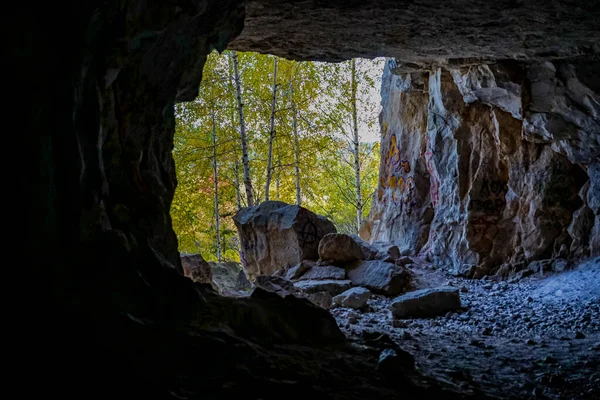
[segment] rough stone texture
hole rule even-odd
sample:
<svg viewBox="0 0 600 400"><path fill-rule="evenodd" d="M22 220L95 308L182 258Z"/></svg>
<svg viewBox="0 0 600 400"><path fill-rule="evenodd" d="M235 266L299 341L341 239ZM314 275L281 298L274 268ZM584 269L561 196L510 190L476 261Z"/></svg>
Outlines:
<svg viewBox="0 0 600 400"><path fill-rule="evenodd" d="M347 274L353 285L358 286L363 286L376 293L388 295L396 295L407 290L410 284L410 274L404 267L378 260L371 261L362 261L354 264L352 269L348 270Z"/></svg>
<svg viewBox="0 0 600 400"><path fill-rule="evenodd" d="M350 235L334 233L323 236L320 242L318 248L319 257L321 260L335 264L343 264L357 260L363 260L373 258L373 252L371 248L358 237Z"/></svg>
<svg viewBox="0 0 600 400"><path fill-rule="evenodd" d="M299 277L298 280L319 280L334 279L342 280L346 279L346 271L342 268L337 267L333 266L315 266Z"/></svg>
<svg viewBox="0 0 600 400"><path fill-rule="evenodd" d="M314 304L321 308L328 310L332 307L332 296L329 292L323 291L314 293L306 294L306 298Z"/></svg>
<svg viewBox="0 0 600 400"><path fill-rule="evenodd" d="M375 247L379 249L378 253L376 257L377 258L387 262L395 263L401 256L400 250L399 250L398 246L391 244L387 243L383 243L379 244L375 243Z"/></svg>
<svg viewBox="0 0 600 400"><path fill-rule="evenodd" d="M212 279L213 283L221 294L226 294L243 291L247 291L251 289L251 285L246 276L240 264L235 262L209 262L212 272Z"/></svg>
<svg viewBox="0 0 600 400"><path fill-rule="evenodd" d="M596 214L589 205L590 191L582 193L587 180L591 188L597 180L592 163L600 157L598 110L600 86L588 69L600 62L549 62L525 64L506 61L493 64L476 64L462 67L450 66L401 74L395 60L389 60L384 72L382 88L383 110L380 118L382 133L380 180L371 211L372 240L393 242L403 253L419 253L457 273L479 276L510 266L526 265L529 261L554 257L578 257L596 254L592 243L597 225L590 216Z"/></svg>
<svg viewBox="0 0 600 400"><path fill-rule="evenodd" d="M267 201L257 206L240 209L233 218L238 230L242 249L240 253L243 265L250 280L260 275L269 275L282 268L286 268L296 265L306 259L317 259L319 242L324 235L336 232L335 226L324 217L316 215L305 208L276 201Z"/></svg>
<svg viewBox="0 0 600 400"><path fill-rule="evenodd" d="M366 305L371 293L368 289L361 287L355 287L350 289L349 289L338 295L333 298L333 303L340 306L352 308L357 309L361 309Z"/></svg>
<svg viewBox="0 0 600 400"><path fill-rule="evenodd" d="M184 275L195 281L193 282L202 283L213 285L213 279L211 266L204 259L200 254L195 254L191 255L181 255L181 263Z"/></svg>
<svg viewBox="0 0 600 400"><path fill-rule="evenodd" d="M448 311L457 309L461 307L459 292L457 288L451 287L441 287L439 288L418 290L413 292L407 293L397 298L392 302L391 307L392 315L396 318L402 319L407 318L415 318L430 317L443 314Z"/></svg>
<svg viewBox="0 0 600 400"><path fill-rule="evenodd" d="M600 255L600 162L597 162L590 165L588 169L588 173L590 180L590 187L587 193L587 205L595 215L594 225L589 236L590 240L589 245L591 255Z"/></svg>
<svg viewBox="0 0 600 400"><path fill-rule="evenodd" d="M262 290L277 294L282 297L284 297L292 294L296 291L293 283L281 277L273 276L259 276L255 279L254 283L256 287Z"/></svg>
<svg viewBox="0 0 600 400"><path fill-rule="evenodd" d="M350 280L307 280L294 283L294 287L308 294L320 292L327 292L334 296L338 295L351 287L352 283Z"/></svg>
<svg viewBox="0 0 600 400"><path fill-rule="evenodd" d="M504 0L492 2L485 0L459 0L444 2L434 0L411 2L390 0L350 1L324 1L320 0L282 1L253 0L248 3L248 17L242 34L230 44L231 48L274 54L293 59L341 60L356 57L394 56L408 63L453 58L498 58L538 59L574 55L596 51L600 38L600 33L594 28L600 15L597 1L549 1L542 8L536 0Z"/></svg>
<svg viewBox="0 0 600 400"><path fill-rule="evenodd" d="M289 280L295 280L297 279L317 264L316 262L309 260L304 260L293 267L289 268L285 273L285 278Z"/></svg>

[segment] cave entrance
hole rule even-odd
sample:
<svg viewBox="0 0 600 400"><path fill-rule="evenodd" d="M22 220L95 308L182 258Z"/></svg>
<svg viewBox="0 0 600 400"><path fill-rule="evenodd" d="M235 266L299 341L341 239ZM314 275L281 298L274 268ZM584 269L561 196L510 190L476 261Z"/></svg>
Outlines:
<svg viewBox="0 0 600 400"><path fill-rule="evenodd" d="M178 180L178 185L171 208L171 216L182 256L184 273L198 281L207 280L208 268L201 258L209 262L217 287L232 286L231 277L242 279L239 236L233 218L239 209L271 200L301 206L332 221L339 233L359 234L358 224L367 218L372 197L377 187L380 154L378 116L381 108L380 89L384 59L357 59L336 63L303 61L299 62L264 54L226 51L220 54L214 51L206 60L198 98L190 102L177 104L174 156ZM199 261L206 273L199 272ZM230 282L222 282L228 275Z"/></svg>

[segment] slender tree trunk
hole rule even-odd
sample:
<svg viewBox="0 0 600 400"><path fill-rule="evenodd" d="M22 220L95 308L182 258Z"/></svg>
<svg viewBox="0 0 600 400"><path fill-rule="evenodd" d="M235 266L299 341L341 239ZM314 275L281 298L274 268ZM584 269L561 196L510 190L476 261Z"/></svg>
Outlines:
<svg viewBox="0 0 600 400"><path fill-rule="evenodd" d="M236 160L234 164L234 180L236 199L236 210L239 210L242 206L240 189L239 188L240 185L239 180L239 162Z"/></svg>
<svg viewBox="0 0 600 400"><path fill-rule="evenodd" d="M353 128L354 138L353 143L355 179L357 214L357 231L360 231L362 216L361 180L360 178L359 139L357 120L357 103L356 94L357 90L356 71L356 63L355 59L351 59L351 96L352 110Z"/></svg>
<svg viewBox="0 0 600 400"><path fill-rule="evenodd" d="M279 200L280 198L280 183L281 179L280 175L281 169L280 159L278 155L277 159L276 168L277 168L276 177L276 200Z"/></svg>
<svg viewBox="0 0 600 400"><path fill-rule="evenodd" d="M216 249L216 253L218 262L222 261L221 251L220 230L219 202L218 181L217 157L216 144L216 118L215 111L213 105L212 116L212 134L213 156L213 167L214 189L214 209L215 217Z"/></svg>
<svg viewBox="0 0 600 400"><path fill-rule="evenodd" d="M238 64L237 52L233 51L230 54L230 60L233 64L234 78L236 89L237 104L238 108L240 123L240 133L242 153L242 158L244 182L248 206L250 207L254 206L254 199L253 190L250 173L250 169L248 155L248 148L245 123L244 120L244 115L240 80Z"/></svg>
<svg viewBox="0 0 600 400"><path fill-rule="evenodd" d="M239 173L239 161L237 152L234 157L234 165L233 163L234 177L235 193L236 199L236 211L239 210L242 206ZM236 123L235 116L236 112L235 107L231 107L231 127L235 130Z"/></svg>
<svg viewBox="0 0 600 400"><path fill-rule="evenodd" d="M293 80L290 83L290 97L292 112L292 124L294 140L294 154L295 176L296 198L296 203L299 207L302 203L301 196L300 173L299 158L299 142L297 124L297 111L293 97Z"/></svg>
<svg viewBox="0 0 600 400"><path fill-rule="evenodd" d="M265 189L265 201L269 201L269 192L272 175L272 161L273 145L275 134L275 118L277 98L277 69L278 61L277 57L274 57L274 68L272 90L272 101L270 123L270 132L268 148L267 171Z"/></svg>

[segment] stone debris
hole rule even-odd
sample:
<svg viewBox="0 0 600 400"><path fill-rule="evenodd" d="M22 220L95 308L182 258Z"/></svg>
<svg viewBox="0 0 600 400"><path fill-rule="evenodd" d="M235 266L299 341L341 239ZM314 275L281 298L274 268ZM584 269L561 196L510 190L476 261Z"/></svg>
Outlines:
<svg viewBox="0 0 600 400"><path fill-rule="evenodd" d="M411 318L428 317L441 315L449 311L457 309L461 307L460 297L457 289L453 287L440 287L442 288L424 289L407 293L393 300L391 304L392 315L396 318Z"/></svg>
<svg viewBox="0 0 600 400"><path fill-rule="evenodd" d="M333 303L339 306L346 307L356 309L361 309L366 305L371 293L368 289L360 287L355 287L350 289L349 289L338 295L333 298Z"/></svg>

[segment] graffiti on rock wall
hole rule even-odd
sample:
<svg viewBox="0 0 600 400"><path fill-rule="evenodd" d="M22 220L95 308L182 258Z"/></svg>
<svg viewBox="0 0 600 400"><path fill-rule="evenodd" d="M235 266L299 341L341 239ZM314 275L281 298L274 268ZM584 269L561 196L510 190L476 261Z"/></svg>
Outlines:
<svg viewBox="0 0 600 400"><path fill-rule="evenodd" d="M401 153L396 134L392 133L390 137L389 144L386 151L383 155L383 159L384 171L381 172L378 194L379 201L382 201L386 193L390 193L390 197L394 204L401 207L410 203L415 186L412 174L411 161L401 158ZM387 124L383 124L384 131L387 131Z"/></svg>
<svg viewBox="0 0 600 400"><path fill-rule="evenodd" d="M299 234L299 238L300 246L302 247L313 244L319 239L318 235L317 228L313 222L309 220L307 220L300 230Z"/></svg>
<svg viewBox="0 0 600 400"><path fill-rule="evenodd" d="M496 180L484 179L481 184L481 187L477 195L470 203L471 211L491 216L500 216L506 205L504 197L508 190L508 182L503 180Z"/></svg>
<svg viewBox="0 0 600 400"><path fill-rule="evenodd" d="M506 207L505 195L508 191L508 182L501 179L484 179L481 183L479 191L473 190L474 198L470 201L469 208L472 213L472 217L469 222L470 227L475 236L483 237L490 232L490 228L495 227L500 219L503 212Z"/></svg>

